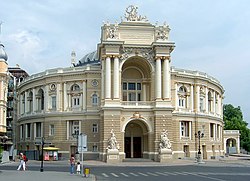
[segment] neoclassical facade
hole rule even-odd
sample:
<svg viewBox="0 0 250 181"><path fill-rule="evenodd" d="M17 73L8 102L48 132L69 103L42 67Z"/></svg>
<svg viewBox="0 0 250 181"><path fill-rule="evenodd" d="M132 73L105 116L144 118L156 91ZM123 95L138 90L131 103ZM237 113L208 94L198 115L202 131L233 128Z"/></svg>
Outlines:
<svg viewBox="0 0 250 181"><path fill-rule="evenodd" d="M160 26L151 24L146 17L138 15L136 6L129 6L126 10L126 14L121 23L111 24L107 21L101 28L101 42L97 45L97 50L87 55L75 64L75 53L72 51L72 61L73 67L52 69L30 76L23 81L18 88L18 110L19 140L17 146L18 150L39 150L39 145L34 144L42 137L53 146L60 148L59 156L68 158L70 154L76 152L77 141L72 135L82 133L87 135L87 150L84 154L84 159L93 158L106 161L109 147L110 134L115 135L116 142L119 146L119 157L121 161L126 158L146 158L158 161L162 135L164 131L171 149L172 159L189 157L194 159L197 155L198 141L194 134L200 131L204 134L200 146L203 158L207 159L224 155L223 136L222 104L224 90L219 81L205 73L197 71L193 71L171 67L171 53L175 47L175 43L169 40L170 27L165 24Z"/></svg>

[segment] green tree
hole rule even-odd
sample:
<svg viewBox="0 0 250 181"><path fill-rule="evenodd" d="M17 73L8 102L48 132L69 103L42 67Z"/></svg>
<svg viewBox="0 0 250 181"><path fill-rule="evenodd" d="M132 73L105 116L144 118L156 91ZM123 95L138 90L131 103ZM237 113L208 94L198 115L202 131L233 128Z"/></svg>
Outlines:
<svg viewBox="0 0 250 181"><path fill-rule="evenodd" d="M226 130L239 130L241 135L240 136L241 147L248 151L249 153L250 149L250 129L248 128L247 127L248 123L247 122L243 120L243 115L239 105L237 108L230 104L226 104L223 108L223 112L224 128Z"/></svg>

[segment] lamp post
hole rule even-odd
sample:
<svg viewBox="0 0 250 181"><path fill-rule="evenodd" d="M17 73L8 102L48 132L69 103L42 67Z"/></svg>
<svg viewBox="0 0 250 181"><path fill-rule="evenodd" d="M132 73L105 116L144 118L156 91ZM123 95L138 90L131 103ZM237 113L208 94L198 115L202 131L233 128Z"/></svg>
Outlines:
<svg viewBox="0 0 250 181"><path fill-rule="evenodd" d="M79 131L76 132L72 134L73 138L76 138L77 143L76 146L75 158L77 162L78 162L80 158L79 159L78 145Z"/></svg>
<svg viewBox="0 0 250 181"><path fill-rule="evenodd" d="M44 161L43 155L44 141L44 137L42 137L42 141L41 142L42 147L41 156L42 154L41 159L41 163L40 172L43 172L43 159Z"/></svg>
<svg viewBox="0 0 250 181"><path fill-rule="evenodd" d="M76 138L76 153L74 154L79 154L78 151L78 142L79 132L76 132L72 134L73 138Z"/></svg>
<svg viewBox="0 0 250 181"><path fill-rule="evenodd" d="M204 133L201 133L201 131L198 131L198 133L195 133L195 137L198 138L198 153L197 162L200 163L202 162L201 152L200 143L200 139L204 137Z"/></svg>

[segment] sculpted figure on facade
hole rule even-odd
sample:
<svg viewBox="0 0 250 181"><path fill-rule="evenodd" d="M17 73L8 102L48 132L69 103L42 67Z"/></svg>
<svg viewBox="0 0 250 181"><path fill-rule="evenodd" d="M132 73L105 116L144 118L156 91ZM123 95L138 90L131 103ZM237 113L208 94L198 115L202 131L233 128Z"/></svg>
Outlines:
<svg viewBox="0 0 250 181"><path fill-rule="evenodd" d="M118 39L118 35L117 31L118 29L118 25L116 24L112 26L108 26L106 31L107 35L107 39Z"/></svg>
<svg viewBox="0 0 250 181"><path fill-rule="evenodd" d="M144 22L148 21L146 17L147 16L144 16L138 15L138 11L137 13L138 8L137 6L131 5L130 6L126 8L126 10L125 17L127 21L144 21Z"/></svg>
<svg viewBox="0 0 250 181"><path fill-rule="evenodd" d="M171 145L170 141L168 137L168 133L167 130L163 130L162 134L161 132L161 137L160 144L159 145L160 149L171 149Z"/></svg>
<svg viewBox="0 0 250 181"><path fill-rule="evenodd" d="M160 28L156 30L156 40L160 40L164 41L168 40L168 36L169 30L168 28L160 27Z"/></svg>
<svg viewBox="0 0 250 181"><path fill-rule="evenodd" d="M111 136L109 140L108 141L108 145L107 149L110 150L118 149L117 150L120 148L118 143L117 142L116 137L114 133L113 128L110 133L111 133Z"/></svg>

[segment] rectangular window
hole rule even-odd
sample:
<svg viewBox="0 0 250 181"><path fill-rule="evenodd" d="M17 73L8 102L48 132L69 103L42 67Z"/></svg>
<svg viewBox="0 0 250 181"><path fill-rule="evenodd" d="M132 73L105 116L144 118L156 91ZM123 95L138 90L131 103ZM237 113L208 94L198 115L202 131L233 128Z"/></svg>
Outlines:
<svg viewBox="0 0 250 181"><path fill-rule="evenodd" d="M210 137L213 138L214 138L214 124L212 123L210 123Z"/></svg>
<svg viewBox="0 0 250 181"><path fill-rule="evenodd" d="M137 83L137 90L141 90L141 83Z"/></svg>
<svg viewBox="0 0 250 181"><path fill-rule="evenodd" d="M202 98L200 98L200 111L203 112L204 110L204 99Z"/></svg>
<svg viewBox="0 0 250 181"><path fill-rule="evenodd" d="M220 125L217 125L217 139L221 138L220 137Z"/></svg>
<svg viewBox="0 0 250 181"><path fill-rule="evenodd" d="M128 83L128 90L136 90L136 84L134 83Z"/></svg>
<svg viewBox="0 0 250 181"><path fill-rule="evenodd" d="M127 83L123 83L123 90L127 90Z"/></svg>
<svg viewBox="0 0 250 181"><path fill-rule="evenodd" d="M31 123L27 123L29 124L26 124L26 130L27 128L26 133L26 138L30 138L31 136Z"/></svg>
<svg viewBox="0 0 250 181"><path fill-rule="evenodd" d="M123 92L123 101L127 101L127 93L125 92Z"/></svg>
<svg viewBox="0 0 250 181"><path fill-rule="evenodd" d="M98 150L98 149L97 145L93 145L93 152L97 152Z"/></svg>
<svg viewBox="0 0 250 181"><path fill-rule="evenodd" d="M52 123L50 126L49 124L49 136L54 136L55 131L55 127Z"/></svg>
<svg viewBox="0 0 250 181"><path fill-rule="evenodd" d="M24 126L22 125L20 125L20 139L23 139L24 130Z"/></svg>
<svg viewBox="0 0 250 181"><path fill-rule="evenodd" d="M42 137L41 132L41 128L42 130L41 125L41 123L39 122L37 123L36 124L36 137Z"/></svg>
<svg viewBox="0 0 250 181"><path fill-rule="evenodd" d="M98 125L97 124L93 124L93 125L92 129L93 133L98 133Z"/></svg>
<svg viewBox="0 0 250 181"><path fill-rule="evenodd" d="M136 93L132 92L134 93L129 93L129 101L136 101Z"/></svg>
<svg viewBox="0 0 250 181"><path fill-rule="evenodd" d="M73 107L76 107L80 105L80 98L78 97L73 97Z"/></svg>
<svg viewBox="0 0 250 181"><path fill-rule="evenodd" d="M72 121L71 124L71 134L79 135L79 121Z"/></svg>
<svg viewBox="0 0 250 181"><path fill-rule="evenodd" d="M181 137L189 137L190 136L189 132L190 128L189 123L191 122L187 121L181 121Z"/></svg>
<svg viewBox="0 0 250 181"><path fill-rule="evenodd" d="M52 96L51 98L52 102L52 110L56 110L56 96Z"/></svg>
<svg viewBox="0 0 250 181"><path fill-rule="evenodd" d="M141 93L138 93L137 96L137 101L141 101Z"/></svg>

